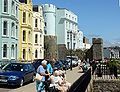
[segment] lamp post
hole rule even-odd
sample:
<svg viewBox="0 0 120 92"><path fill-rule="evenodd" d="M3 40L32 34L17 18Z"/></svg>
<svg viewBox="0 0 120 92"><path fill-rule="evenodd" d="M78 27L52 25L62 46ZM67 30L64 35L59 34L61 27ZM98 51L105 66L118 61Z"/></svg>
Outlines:
<svg viewBox="0 0 120 92"><path fill-rule="evenodd" d="M72 70L72 31L70 31L70 37L71 47L70 54L71 58L70 65L70 70Z"/></svg>

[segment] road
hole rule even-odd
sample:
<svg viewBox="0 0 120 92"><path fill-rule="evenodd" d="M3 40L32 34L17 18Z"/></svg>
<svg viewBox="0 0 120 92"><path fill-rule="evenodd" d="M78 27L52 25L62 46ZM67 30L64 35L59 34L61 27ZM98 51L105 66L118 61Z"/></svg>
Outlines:
<svg viewBox="0 0 120 92"><path fill-rule="evenodd" d="M22 87L18 88L12 87L7 87L9 86L4 87L0 86L0 92L36 92L35 87L35 82L27 84ZM66 73L66 77L67 81L71 83L71 84L75 82L75 81L83 74L78 72L78 67L74 67L76 68L73 68L72 72L71 70L67 70Z"/></svg>

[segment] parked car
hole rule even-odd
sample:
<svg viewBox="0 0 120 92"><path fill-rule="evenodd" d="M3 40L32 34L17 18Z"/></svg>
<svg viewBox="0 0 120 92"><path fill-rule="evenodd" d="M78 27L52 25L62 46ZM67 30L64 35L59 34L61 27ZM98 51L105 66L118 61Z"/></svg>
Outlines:
<svg viewBox="0 0 120 92"><path fill-rule="evenodd" d="M3 67L0 73L0 84L15 85L21 86L25 83L31 81L35 80L34 79L35 71L35 69L31 63L9 63Z"/></svg>
<svg viewBox="0 0 120 92"><path fill-rule="evenodd" d="M63 66L63 70L68 70L70 67L69 63L67 62L69 61L63 60L59 60L62 62Z"/></svg>
<svg viewBox="0 0 120 92"><path fill-rule="evenodd" d="M37 68L42 64L40 63L44 60L42 59L35 59L32 64L34 66L35 70L36 72L37 70Z"/></svg>
<svg viewBox="0 0 120 92"><path fill-rule="evenodd" d="M74 67L78 65L78 61L76 60L72 60L72 67ZM69 67L71 63L71 59L67 59L69 65Z"/></svg>
<svg viewBox="0 0 120 92"><path fill-rule="evenodd" d="M63 65L61 61L56 61L53 68L62 69L63 67Z"/></svg>

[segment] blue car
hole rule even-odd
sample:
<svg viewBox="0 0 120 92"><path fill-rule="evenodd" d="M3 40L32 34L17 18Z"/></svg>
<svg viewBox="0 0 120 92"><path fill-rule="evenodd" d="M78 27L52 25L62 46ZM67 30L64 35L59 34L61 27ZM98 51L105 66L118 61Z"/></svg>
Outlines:
<svg viewBox="0 0 120 92"><path fill-rule="evenodd" d="M63 65L61 61L56 61L54 65L54 68L61 69L63 69Z"/></svg>
<svg viewBox="0 0 120 92"><path fill-rule="evenodd" d="M1 69L0 74L0 84L14 85L23 86L23 84L27 82L32 81L34 80L35 70L32 64L30 63L10 63L6 65Z"/></svg>

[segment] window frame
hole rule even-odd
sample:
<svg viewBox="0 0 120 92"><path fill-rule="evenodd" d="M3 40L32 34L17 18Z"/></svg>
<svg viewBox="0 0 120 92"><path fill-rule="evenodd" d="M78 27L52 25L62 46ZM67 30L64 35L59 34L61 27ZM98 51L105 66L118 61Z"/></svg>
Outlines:
<svg viewBox="0 0 120 92"><path fill-rule="evenodd" d="M3 8L3 12L6 12L7 14L8 10L8 0L4 0L3 3L4 3ZM5 3L6 1L6 5Z"/></svg>
<svg viewBox="0 0 120 92"><path fill-rule="evenodd" d="M35 27L38 27L38 19L35 19Z"/></svg>
<svg viewBox="0 0 120 92"><path fill-rule="evenodd" d="M38 56L38 50L36 48L35 53L35 58L39 57Z"/></svg>
<svg viewBox="0 0 120 92"><path fill-rule="evenodd" d="M35 34L35 43L38 43L38 34Z"/></svg>
<svg viewBox="0 0 120 92"><path fill-rule="evenodd" d="M8 35L8 22L7 21L3 21L3 35L6 36ZM4 22L5 24L6 22L6 28L5 26Z"/></svg>
<svg viewBox="0 0 120 92"><path fill-rule="evenodd" d="M2 51L3 55L3 58L7 58L7 44L3 44L3 53Z"/></svg>
<svg viewBox="0 0 120 92"><path fill-rule="evenodd" d="M23 17L22 22L25 23L26 23L26 12L24 10L23 15Z"/></svg>
<svg viewBox="0 0 120 92"><path fill-rule="evenodd" d="M26 40L26 32L27 31L23 30L23 40L21 40L25 42Z"/></svg>

